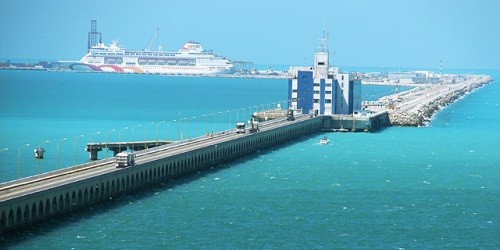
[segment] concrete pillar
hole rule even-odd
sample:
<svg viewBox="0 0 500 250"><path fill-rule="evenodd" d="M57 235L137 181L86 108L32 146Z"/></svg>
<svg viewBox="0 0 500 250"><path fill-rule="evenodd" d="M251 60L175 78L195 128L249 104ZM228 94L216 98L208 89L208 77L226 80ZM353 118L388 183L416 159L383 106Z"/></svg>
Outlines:
<svg viewBox="0 0 500 250"><path fill-rule="evenodd" d="M98 156L98 152L103 150L101 149L103 148L98 147L100 148L91 147L93 148L90 148L89 153L89 158L92 162L93 161L97 160Z"/></svg>

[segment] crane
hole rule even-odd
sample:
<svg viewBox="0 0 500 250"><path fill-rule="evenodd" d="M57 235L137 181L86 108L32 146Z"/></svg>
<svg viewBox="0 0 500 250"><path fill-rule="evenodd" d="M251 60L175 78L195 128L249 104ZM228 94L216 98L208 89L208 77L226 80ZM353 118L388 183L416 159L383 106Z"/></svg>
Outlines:
<svg viewBox="0 0 500 250"><path fill-rule="evenodd" d="M156 30L152 36L144 50L145 51L150 51L151 46L152 44L156 38L159 32L159 28L156 28Z"/></svg>

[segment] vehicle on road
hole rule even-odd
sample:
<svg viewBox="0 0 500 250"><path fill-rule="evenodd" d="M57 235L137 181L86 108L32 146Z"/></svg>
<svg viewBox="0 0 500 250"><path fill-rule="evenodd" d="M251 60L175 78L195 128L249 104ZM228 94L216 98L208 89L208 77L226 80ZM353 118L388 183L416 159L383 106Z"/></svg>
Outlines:
<svg viewBox="0 0 500 250"><path fill-rule="evenodd" d="M259 126L259 122L252 119L250 122L250 126L249 131L251 133L255 133L260 131Z"/></svg>
<svg viewBox="0 0 500 250"><path fill-rule="evenodd" d="M294 113L293 109L289 109L287 112L287 121L293 121L295 120Z"/></svg>
<svg viewBox="0 0 500 250"><path fill-rule="evenodd" d="M246 126L244 122L239 122L237 123L236 124L236 133L245 133L246 131Z"/></svg>
<svg viewBox="0 0 500 250"><path fill-rule="evenodd" d="M118 168L122 168L130 166L134 166L135 162L135 154L128 152L121 152L116 155L116 167Z"/></svg>

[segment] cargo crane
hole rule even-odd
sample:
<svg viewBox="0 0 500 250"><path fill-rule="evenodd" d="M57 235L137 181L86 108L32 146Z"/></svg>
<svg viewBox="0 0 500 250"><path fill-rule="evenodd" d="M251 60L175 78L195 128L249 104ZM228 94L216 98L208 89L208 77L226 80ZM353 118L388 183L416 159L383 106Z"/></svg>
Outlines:
<svg viewBox="0 0 500 250"><path fill-rule="evenodd" d="M159 28L156 28L156 30L152 36L144 50L145 51L149 51L151 50L151 46L152 44L155 40L156 39L159 32Z"/></svg>

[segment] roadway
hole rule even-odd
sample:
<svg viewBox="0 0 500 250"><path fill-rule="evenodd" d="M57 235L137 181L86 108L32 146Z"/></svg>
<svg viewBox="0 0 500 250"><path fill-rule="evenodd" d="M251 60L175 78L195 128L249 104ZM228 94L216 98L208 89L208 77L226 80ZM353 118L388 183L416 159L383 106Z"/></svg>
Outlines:
<svg viewBox="0 0 500 250"><path fill-rule="evenodd" d="M397 111L406 112L417 112L418 109L424 105L433 101L447 94L466 87L467 86L478 82L485 81L484 76L472 76L469 78L461 80L457 83L443 84L431 84L419 87L397 94L381 98L380 100L384 100L391 99L396 101L395 106Z"/></svg>
<svg viewBox="0 0 500 250"><path fill-rule="evenodd" d="M0 185L0 202L14 198L38 192L73 183L83 179L102 175L117 171L125 170L121 168L116 168L114 158L115 157L81 165L74 166L63 170L56 171L33 177L26 178L5 183ZM230 130L223 131L208 137L199 137L189 140L177 142L170 144L139 151L135 151L136 157L136 166L175 155L229 141L238 138L253 135L249 133L236 133L234 128ZM302 115L295 115L295 121L288 121L284 118L259 123L260 133L274 129L289 124L299 122L308 118L308 116Z"/></svg>

